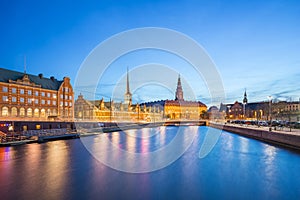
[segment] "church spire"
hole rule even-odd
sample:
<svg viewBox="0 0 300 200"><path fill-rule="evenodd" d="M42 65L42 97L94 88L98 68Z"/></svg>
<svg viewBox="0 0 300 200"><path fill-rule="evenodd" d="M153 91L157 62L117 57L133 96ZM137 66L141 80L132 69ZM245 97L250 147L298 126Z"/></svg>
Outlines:
<svg viewBox="0 0 300 200"><path fill-rule="evenodd" d="M246 90L245 88L243 103L245 104L249 103L248 102Z"/></svg>
<svg viewBox="0 0 300 200"><path fill-rule="evenodd" d="M183 92L181 83L180 74L178 76L177 88L176 89L175 100L178 100L183 101L184 100L183 97Z"/></svg>
<svg viewBox="0 0 300 200"><path fill-rule="evenodd" d="M126 91L124 97L124 103L127 104L127 105L132 103L132 94L130 93L129 80L129 75L128 68L127 66L127 70L126 85Z"/></svg>

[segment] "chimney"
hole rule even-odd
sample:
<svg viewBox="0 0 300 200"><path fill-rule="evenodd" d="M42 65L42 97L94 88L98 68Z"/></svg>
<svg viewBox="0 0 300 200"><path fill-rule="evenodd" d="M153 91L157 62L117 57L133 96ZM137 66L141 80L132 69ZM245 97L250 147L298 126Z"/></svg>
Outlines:
<svg viewBox="0 0 300 200"><path fill-rule="evenodd" d="M54 76L51 76L50 78L53 82L55 80Z"/></svg>
<svg viewBox="0 0 300 200"><path fill-rule="evenodd" d="M37 75L40 77L38 78L42 79L43 78L43 74L41 73Z"/></svg>

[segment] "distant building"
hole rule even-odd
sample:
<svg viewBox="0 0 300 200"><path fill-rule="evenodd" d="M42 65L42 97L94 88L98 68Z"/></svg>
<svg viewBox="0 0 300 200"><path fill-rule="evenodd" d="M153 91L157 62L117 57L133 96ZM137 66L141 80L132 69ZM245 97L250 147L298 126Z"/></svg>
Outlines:
<svg viewBox="0 0 300 200"><path fill-rule="evenodd" d="M84 99L83 95L80 94L75 102L75 119L78 121L92 121L111 122L115 122L138 121L158 121L162 120L162 113L159 109L147 107L144 105L140 105L138 104L132 105L132 95L130 91L129 82L129 74L127 69L126 88L124 98L124 103L120 102L114 102L113 100L109 101L104 101L104 99L98 100L88 100Z"/></svg>
<svg viewBox="0 0 300 200"><path fill-rule="evenodd" d="M254 102L248 103L247 95L245 91L244 95L243 104L237 101L233 104L220 104L220 112L224 113L224 119L237 119L260 120L270 120L270 116L273 120L296 121L300 121L300 101L293 101L289 102L285 101L272 101L270 105L270 101Z"/></svg>
<svg viewBox="0 0 300 200"><path fill-rule="evenodd" d="M23 73L6 69L0 68L0 120L3 121L7 120L14 121L52 121L56 120L67 121L72 121L74 110L73 104L74 94L73 89L70 82L70 78L65 77L60 81L53 77L47 78L42 75L44 74L34 75L28 74L25 72Z"/></svg>
<svg viewBox="0 0 300 200"><path fill-rule="evenodd" d="M173 119L177 120L182 119L187 119L196 120L200 118L202 113L207 111L206 105L199 101L185 101L183 97L183 92L180 77L179 75L178 80L175 96L175 100L163 100L151 102L147 102L139 104L132 104L132 95L129 88L129 75L127 70L126 89L124 96L124 103L117 103L113 101L105 102L103 99L99 100L85 100L82 95L79 95L77 100L75 102L75 116L76 120L81 121L89 120L98 121L153 121L151 122L160 121L166 119Z"/></svg>
<svg viewBox="0 0 300 200"><path fill-rule="evenodd" d="M176 120L185 119L196 120L200 119L202 113L207 111L207 106L201 102L199 101L188 101L184 100L183 95L183 91L181 83L180 74L177 82L177 86L175 96L175 100L163 100L151 102L143 103L147 107L152 107L157 108L163 111L163 114L164 118Z"/></svg>

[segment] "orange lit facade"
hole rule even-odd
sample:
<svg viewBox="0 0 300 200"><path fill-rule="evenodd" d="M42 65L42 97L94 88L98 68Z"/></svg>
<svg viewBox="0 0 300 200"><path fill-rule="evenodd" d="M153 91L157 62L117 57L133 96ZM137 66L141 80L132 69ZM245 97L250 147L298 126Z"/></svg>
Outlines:
<svg viewBox="0 0 300 200"><path fill-rule="evenodd" d="M41 73L37 76L18 72L0 68L0 121L55 121L59 120L64 121L73 121L74 105L74 93L70 82L70 78L66 77L63 80L59 81L53 77L45 78Z"/></svg>

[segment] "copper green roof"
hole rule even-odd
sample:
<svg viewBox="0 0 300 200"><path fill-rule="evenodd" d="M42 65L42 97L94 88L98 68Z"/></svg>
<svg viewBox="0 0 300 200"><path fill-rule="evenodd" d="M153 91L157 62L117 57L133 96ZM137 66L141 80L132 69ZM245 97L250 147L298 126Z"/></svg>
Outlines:
<svg viewBox="0 0 300 200"><path fill-rule="evenodd" d="M31 82L35 83L36 85L40 85L41 87L42 88L52 90L59 90L60 85L64 82L62 81L58 81L57 79L53 78L46 78L41 76L35 75L27 74ZM2 68L0 68L0 82L9 83L9 80L15 81L20 80L24 77L24 73L19 72Z"/></svg>

